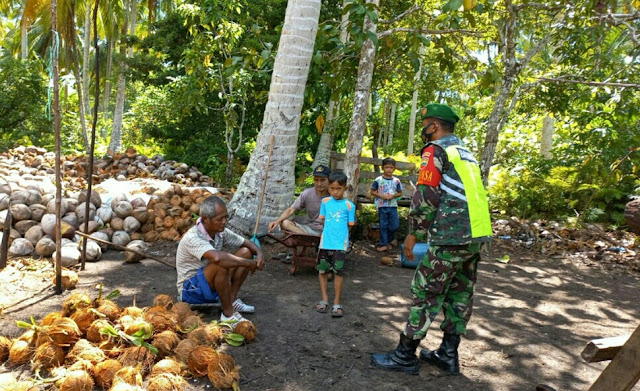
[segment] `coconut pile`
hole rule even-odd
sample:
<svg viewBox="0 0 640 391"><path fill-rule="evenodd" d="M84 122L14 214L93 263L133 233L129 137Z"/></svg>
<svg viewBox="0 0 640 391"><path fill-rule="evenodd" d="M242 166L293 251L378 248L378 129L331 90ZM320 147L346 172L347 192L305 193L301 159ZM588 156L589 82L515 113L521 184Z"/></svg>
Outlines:
<svg viewBox="0 0 640 391"><path fill-rule="evenodd" d="M186 303L176 302L168 295L157 295L152 306L141 308L134 306L122 308L107 297L93 300L85 293L78 292L71 295L64 301L61 311L49 313L38 323L32 318L31 323L17 322L27 331L13 340L0 335L0 362L12 366L30 366L34 376L31 381L19 381L14 378L0 378L0 389L15 390L38 390L54 384L60 391L91 391L94 387L114 391L177 391L189 389L187 377L207 377L216 389L239 389L239 369L231 355L223 351L227 344L237 346L255 339L256 329L252 322L244 321L234 324L214 321L206 324Z"/></svg>
<svg viewBox="0 0 640 391"><path fill-rule="evenodd" d="M89 220L88 233L97 238L145 252L147 248L145 243L160 240L178 240L195 222L200 202L217 190L212 188L189 188L165 180L184 180L185 183L196 183L194 171L183 164L164 160L157 156L151 159L135 154L135 150L127 149L128 153L97 161L94 176L98 182L104 180L103 184L96 184L90 198L89 213L86 217L86 192L83 178L69 175L84 175L85 157L66 157L64 163L63 198L61 202L63 248L61 256L63 265L67 267L77 264L80 260L81 238L75 231L83 232L85 220ZM4 228L7 212L12 212L9 255L16 256L38 255L45 257L55 256L55 191L53 170L55 154L36 147L20 147L0 155L0 177L6 181L0 184L0 228ZM133 175L163 177L163 181L152 182L155 186L138 186L137 190L124 192L128 185L144 179L131 179ZM87 261L98 261L106 244L89 240L87 244ZM107 175L115 175L124 179L122 171L127 172L127 181L117 181ZM127 261L136 262L141 259L127 252ZM202 180L202 175L198 174L197 180ZM135 171L126 167L136 167Z"/></svg>

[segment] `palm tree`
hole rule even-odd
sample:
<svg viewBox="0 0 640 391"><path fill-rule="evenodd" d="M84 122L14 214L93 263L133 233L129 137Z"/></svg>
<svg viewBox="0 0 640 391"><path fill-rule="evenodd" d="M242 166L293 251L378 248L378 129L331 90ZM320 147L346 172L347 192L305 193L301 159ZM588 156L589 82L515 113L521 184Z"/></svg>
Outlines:
<svg viewBox="0 0 640 391"><path fill-rule="evenodd" d="M265 202L260 225L263 229L268 222L274 219L292 203L295 177L294 170L301 111L304 99L304 93L317 30L322 0L289 0L273 70L268 101L265 110L261 130L258 135L257 143L247 168L243 175L229 207L235 213L230 222L231 227L248 234L252 231L257 213L256 205L260 202L260 194L266 170L268 170L268 194L264 197ZM266 163L272 134L275 138L270 166L266 168Z"/></svg>

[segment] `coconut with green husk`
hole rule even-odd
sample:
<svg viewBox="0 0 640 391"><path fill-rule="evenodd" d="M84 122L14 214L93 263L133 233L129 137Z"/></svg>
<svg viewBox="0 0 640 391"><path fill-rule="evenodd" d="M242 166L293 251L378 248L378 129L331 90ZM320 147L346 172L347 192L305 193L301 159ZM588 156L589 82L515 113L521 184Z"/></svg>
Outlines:
<svg viewBox="0 0 640 391"><path fill-rule="evenodd" d="M202 377L207 375L207 370L209 363L213 358L217 356L216 350L208 346L198 346L190 352L188 356L188 361L187 361L189 369L192 374L197 377Z"/></svg>
<svg viewBox="0 0 640 391"><path fill-rule="evenodd" d="M173 331L169 330L166 330L154 335L152 345L158 349L158 357L165 357L171 355L179 343L180 339L178 335Z"/></svg>
<svg viewBox="0 0 640 391"><path fill-rule="evenodd" d="M228 388L239 389L239 374L233 358L231 355L221 352L217 352L216 356L210 359L207 370L207 374L209 379L217 390L227 389Z"/></svg>
<svg viewBox="0 0 640 391"><path fill-rule="evenodd" d="M121 363L114 359L109 359L95 365L92 371L93 376L97 385L102 388L107 389L112 386L113 380L116 373L123 368Z"/></svg>

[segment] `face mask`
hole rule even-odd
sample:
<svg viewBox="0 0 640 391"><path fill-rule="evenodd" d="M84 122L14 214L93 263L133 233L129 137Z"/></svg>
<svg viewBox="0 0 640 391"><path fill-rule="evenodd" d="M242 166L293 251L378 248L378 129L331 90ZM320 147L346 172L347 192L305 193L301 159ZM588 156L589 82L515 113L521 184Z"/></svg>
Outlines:
<svg viewBox="0 0 640 391"><path fill-rule="evenodd" d="M425 126L422 130L422 137L424 142L426 143L430 142L435 132L429 133L427 133L427 130L435 123L429 123L429 124Z"/></svg>

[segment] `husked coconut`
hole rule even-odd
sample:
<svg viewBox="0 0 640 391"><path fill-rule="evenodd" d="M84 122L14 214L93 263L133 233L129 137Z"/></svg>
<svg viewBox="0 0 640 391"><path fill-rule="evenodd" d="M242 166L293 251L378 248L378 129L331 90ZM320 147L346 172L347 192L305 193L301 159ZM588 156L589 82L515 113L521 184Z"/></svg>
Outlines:
<svg viewBox="0 0 640 391"><path fill-rule="evenodd" d="M78 229L80 225L80 222L75 212L69 212L63 216L61 220L70 224L73 228Z"/></svg>
<svg viewBox="0 0 640 391"><path fill-rule="evenodd" d="M35 250L38 255L45 257L51 256L56 249L56 244L50 237L44 237L38 241L35 247Z"/></svg>
<svg viewBox="0 0 640 391"><path fill-rule="evenodd" d="M144 207L145 209L147 205L144 199L140 197L134 198L136 199L131 200L131 204L134 209L137 208Z"/></svg>
<svg viewBox="0 0 640 391"><path fill-rule="evenodd" d="M42 195L39 191L33 190L29 190L27 191L26 202L25 202L27 205L40 204L42 200Z"/></svg>
<svg viewBox="0 0 640 391"><path fill-rule="evenodd" d="M88 241L86 244L86 260L88 261L92 261L92 262L100 260L102 253L102 251L100 245L94 241Z"/></svg>
<svg viewBox="0 0 640 391"><path fill-rule="evenodd" d="M47 204L46 208L48 213L51 214L55 215L56 211L56 202L55 198L50 200ZM68 203L66 199L62 199L61 202L61 215L65 215L68 211Z"/></svg>
<svg viewBox="0 0 640 391"><path fill-rule="evenodd" d="M61 272L61 285L64 290L68 290L75 289L79 279L77 273L71 270L63 269ZM54 275L53 284L56 285L57 281L57 276Z"/></svg>
<svg viewBox="0 0 640 391"><path fill-rule="evenodd" d="M97 222L101 222L101 225L105 225L109 223L110 222L113 215L113 212L109 205L103 205L97 209L95 218L100 220Z"/></svg>
<svg viewBox="0 0 640 391"><path fill-rule="evenodd" d="M133 240L125 246L130 249L135 250L140 253L146 253L148 250L148 244L140 240ZM138 262L144 258L140 255L129 251L127 251L125 255L125 261L128 263L134 263Z"/></svg>
<svg viewBox="0 0 640 391"><path fill-rule="evenodd" d="M12 204L10 207L10 212L11 212L14 223L20 221L25 220L29 220L31 217L31 209L25 204L20 203L22 204Z"/></svg>
<svg viewBox="0 0 640 391"><path fill-rule="evenodd" d="M61 234L62 238L73 239L75 234L75 228L70 224L66 221L62 220L61 223ZM56 229L54 227L53 235L52 236L55 240L56 236Z"/></svg>
<svg viewBox="0 0 640 391"><path fill-rule="evenodd" d="M120 201L127 201L127 197L125 194L121 193L119 194L114 196L111 201L110 206L112 210L116 210L115 209L117 205Z"/></svg>
<svg viewBox="0 0 640 391"><path fill-rule="evenodd" d="M116 231L120 231L124 230L124 220L119 217L115 216L114 215L111 219L109 224L111 228L115 230Z"/></svg>
<svg viewBox="0 0 640 391"><path fill-rule="evenodd" d="M66 201L67 207L67 212L73 212L77 209L78 205L78 200L74 198L65 198L64 201Z"/></svg>
<svg viewBox="0 0 640 391"><path fill-rule="evenodd" d="M61 265L65 267L71 267L76 265L80 262L81 254L76 245L75 247L61 247ZM52 258L56 259L57 251L53 251Z"/></svg>
<svg viewBox="0 0 640 391"><path fill-rule="evenodd" d="M36 221L32 220L21 220L23 221L19 221L14 224L14 228L22 235L24 236L29 229L39 224Z"/></svg>
<svg viewBox="0 0 640 391"><path fill-rule="evenodd" d="M114 213L119 217L123 219L129 216L130 216L131 212L132 212L133 208L130 202L126 201L121 201L116 204L116 206L114 209Z"/></svg>
<svg viewBox="0 0 640 391"><path fill-rule="evenodd" d="M14 189L10 194L10 203L11 205L20 204L26 204L27 197L27 193L26 190L22 189Z"/></svg>
<svg viewBox="0 0 640 391"><path fill-rule="evenodd" d="M115 231L112 237L112 242L121 246L127 246L130 242L131 241L130 237L128 233L124 231Z"/></svg>
<svg viewBox="0 0 640 391"><path fill-rule="evenodd" d="M33 244L36 245L40 239L44 236L44 233L39 225L35 225L27 230L25 234L24 233L24 238L28 240Z"/></svg>
<svg viewBox="0 0 640 391"><path fill-rule="evenodd" d="M4 193L0 193L0 211L5 210L9 207L10 203L10 196Z"/></svg>
<svg viewBox="0 0 640 391"><path fill-rule="evenodd" d="M95 191L92 191L91 194L90 201L96 208L100 208L102 204L102 201L99 193ZM82 203L86 202L87 196L87 191L89 190L83 190L79 193L78 198L78 203Z"/></svg>
<svg viewBox="0 0 640 391"><path fill-rule="evenodd" d="M130 234L137 231L140 227L140 223L136 218L132 216L129 216L124 219L124 222L123 227L126 232Z"/></svg>
<svg viewBox="0 0 640 391"><path fill-rule="evenodd" d="M29 207L31 211L31 219L39 223L46 212L46 207L40 204L34 204L29 206Z"/></svg>
<svg viewBox="0 0 640 391"><path fill-rule="evenodd" d="M141 207L133 209L131 217L135 218L140 224L144 224L148 221L149 215L148 211L146 207Z"/></svg>
<svg viewBox="0 0 640 391"><path fill-rule="evenodd" d="M110 238L108 234L103 230L101 231L95 232L91 234L92 237L106 241L110 241ZM101 242L97 242L89 239L89 243L93 242L99 245L99 246L102 250L106 250L108 245Z"/></svg>
<svg viewBox="0 0 640 391"><path fill-rule="evenodd" d="M99 224L97 221L93 220L92 220L88 222L88 228L86 233L91 234L97 230L99 226ZM85 224L84 221L81 225L80 223L79 231L83 233L85 233L84 228L85 230Z"/></svg>
<svg viewBox="0 0 640 391"><path fill-rule="evenodd" d="M75 210L75 213L77 217L80 224L84 223L85 219L86 211L86 204L87 203L83 202L79 204ZM89 215L88 219L93 220L95 216L96 211L96 207L92 204L90 202L89 207Z"/></svg>
<svg viewBox="0 0 640 391"><path fill-rule="evenodd" d="M15 256L25 256L31 254L34 250L34 246L30 240L21 238L16 238L18 239L14 239L10 246L8 251L10 255Z"/></svg>
<svg viewBox="0 0 640 391"><path fill-rule="evenodd" d="M41 227L43 231L46 235L53 235L56 223L56 215L54 214L49 213L44 215L41 220Z"/></svg>

